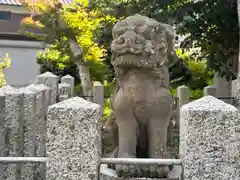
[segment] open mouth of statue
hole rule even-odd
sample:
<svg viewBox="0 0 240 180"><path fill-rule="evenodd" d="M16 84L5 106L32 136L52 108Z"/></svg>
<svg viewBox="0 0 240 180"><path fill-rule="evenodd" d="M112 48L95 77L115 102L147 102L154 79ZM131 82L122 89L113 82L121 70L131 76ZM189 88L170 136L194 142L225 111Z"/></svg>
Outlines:
<svg viewBox="0 0 240 180"><path fill-rule="evenodd" d="M130 53L124 53L126 54L119 55L115 57L115 60L114 65L117 67L122 67L120 68L128 67L126 68L135 67L139 67L142 63L143 62L147 62L145 58L141 55Z"/></svg>
<svg viewBox="0 0 240 180"><path fill-rule="evenodd" d="M114 46L114 50L116 55L119 56L128 55L132 54L130 55L141 55L143 51L143 48L139 48L135 47L134 48L128 47L123 48L122 46Z"/></svg>

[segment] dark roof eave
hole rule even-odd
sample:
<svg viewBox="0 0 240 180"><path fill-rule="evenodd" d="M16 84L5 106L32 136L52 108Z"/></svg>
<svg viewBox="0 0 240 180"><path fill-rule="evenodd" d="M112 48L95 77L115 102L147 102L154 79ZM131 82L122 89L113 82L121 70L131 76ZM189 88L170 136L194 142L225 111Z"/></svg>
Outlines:
<svg viewBox="0 0 240 180"><path fill-rule="evenodd" d="M4 33L0 32L0 39L3 40L3 39L6 40L14 40L29 41L39 41L40 43L40 40L35 39L37 38L27 36L19 33Z"/></svg>
<svg viewBox="0 0 240 180"><path fill-rule="evenodd" d="M0 5L5 5L18 6L22 6L22 2L21 4L18 0L0 0ZM72 4L73 1L71 0L60 0L62 4Z"/></svg>

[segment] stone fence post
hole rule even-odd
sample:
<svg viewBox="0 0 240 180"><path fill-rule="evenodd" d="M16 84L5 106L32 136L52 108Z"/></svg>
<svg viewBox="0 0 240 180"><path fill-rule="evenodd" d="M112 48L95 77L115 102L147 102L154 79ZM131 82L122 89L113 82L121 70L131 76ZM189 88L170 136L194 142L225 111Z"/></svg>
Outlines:
<svg viewBox="0 0 240 180"><path fill-rule="evenodd" d="M237 86L237 84L239 80L239 78L238 78L232 81L231 97L236 97L237 91L238 91Z"/></svg>
<svg viewBox="0 0 240 180"><path fill-rule="evenodd" d="M177 99L178 97L177 106L177 116L176 127L178 130L180 126L179 122L180 123L179 121L180 113L180 107L185 104L189 102L190 96L189 88L187 86L183 85L181 87L180 85L177 89Z"/></svg>
<svg viewBox="0 0 240 180"><path fill-rule="evenodd" d="M57 102L58 102L58 90L59 76L57 76L51 73L51 72L48 72L41 74L36 77L35 84L43 84L48 87L51 88L51 104L53 104Z"/></svg>
<svg viewBox="0 0 240 180"><path fill-rule="evenodd" d="M75 78L69 75L65 75L67 76L63 76L61 79L61 83L65 83L69 85L70 85L70 90L71 88L70 93L70 98L74 96L74 92Z"/></svg>
<svg viewBox="0 0 240 180"><path fill-rule="evenodd" d="M51 99L52 95L51 93L51 89L46 86L42 84L37 85L33 84L31 85L26 87L25 89L26 89L35 93L36 93L36 105L34 113L35 118L34 121L36 122L33 122L35 126L31 127L33 128L31 129L35 131L35 141L36 145L35 152L36 150L35 155L39 157L44 157L46 154L46 131L47 115L47 111L48 107L51 103ZM36 164L35 167L35 179L33 180L45 180L46 176L45 172L46 168L44 163L40 163L42 164Z"/></svg>
<svg viewBox="0 0 240 180"><path fill-rule="evenodd" d="M210 95L216 97L217 93L216 95L217 91L217 90L215 86L206 86L208 87L204 87L204 96L209 96Z"/></svg>
<svg viewBox="0 0 240 180"><path fill-rule="evenodd" d="M70 93L71 95L71 86L69 84L65 83L60 83L59 86L58 90L59 88L59 95L58 93L59 101L61 101L66 100L70 98L71 97Z"/></svg>
<svg viewBox="0 0 240 180"><path fill-rule="evenodd" d="M1 154L6 157L7 156L14 157L19 156L23 156L23 134L21 126L23 125L23 116L22 112L23 102L23 94L19 93L16 89L10 86L5 86L0 89L1 94L4 96L4 99L6 101L1 103L4 104L4 108L5 113L6 113L1 122ZM12 165L7 165L1 164L0 168L1 170L0 179L4 179L8 180L17 178L21 178L21 165L11 164Z"/></svg>
<svg viewBox="0 0 240 180"><path fill-rule="evenodd" d="M93 88L93 102L102 106L103 108L104 106L104 87L101 83L95 82Z"/></svg>
<svg viewBox="0 0 240 180"><path fill-rule="evenodd" d="M79 97L75 97L70 99L60 102L49 107L47 126L47 133L46 154L50 159L47 166L47 180L98 180L99 166L101 155L101 125L103 108L97 104L85 100Z"/></svg>
<svg viewBox="0 0 240 180"><path fill-rule="evenodd" d="M227 103L231 103L232 83L232 79L228 80L227 79L226 77L221 77L219 73L217 71L214 75L213 82L214 80L214 86L215 86L217 90L216 95L218 98L222 98L223 101Z"/></svg>
<svg viewBox="0 0 240 180"><path fill-rule="evenodd" d="M5 86L0 88L0 92L2 95L1 107L0 108L4 112L4 116L1 116L1 120L0 139L1 148L0 152L2 157L34 157L36 145L35 140L35 113L34 115L36 104L36 94L33 92L23 88L19 89L16 89L9 86ZM9 164L7 165L1 164L0 169L0 179L10 180L15 179L34 180L34 166L31 164L23 164L25 165L18 164Z"/></svg>
<svg viewBox="0 0 240 180"><path fill-rule="evenodd" d="M212 96L206 96L181 107L180 116L180 156L182 160L184 169L184 180L202 179L223 180L235 180L240 179L240 150L240 115L238 110L234 107Z"/></svg>
<svg viewBox="0 0 240 180"><path fill-rule="evenodd" d="M190 95L189 88L187 86L183 85L181 87L180 85L177 89L177 96L179 99L179 106L181 107L183 105L188 103L189 101Z"/></svg>

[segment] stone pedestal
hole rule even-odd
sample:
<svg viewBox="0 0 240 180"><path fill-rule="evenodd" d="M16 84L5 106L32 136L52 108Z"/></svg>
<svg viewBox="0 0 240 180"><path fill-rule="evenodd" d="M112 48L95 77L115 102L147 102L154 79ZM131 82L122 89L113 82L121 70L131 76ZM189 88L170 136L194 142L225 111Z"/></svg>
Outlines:
<svg viewBox="0 0 240 180"><path fill-rule="evenodd" d="M161 179L157 178L134 178L136 177L128 178L122 178L118 177L115 171L111 169L108 168L106 164L102 164L100 168L100 180L182 180L179 178L159 178Z"/></svg>
<svg viewBox="0 0 240 180"><path fill-rule="evenodd" d="M203 180L207 179L216 180L236 180L240 179L240 139L240 115L238 110L233 106L211 96L206 96L202 98L182 106L180 113L180 156L182 160L184 169L184 180Z"/></svg>
<svg viewBox="0 0 240 180"><path fill-rule="evenodd" d="M98 180L99 166L101 155L101 139L102 107L94 103L89 102L79 97L72 98L53 105L49 107L47 126L47 134L46 153L50 160L47 166L47 180Z"/></svg>

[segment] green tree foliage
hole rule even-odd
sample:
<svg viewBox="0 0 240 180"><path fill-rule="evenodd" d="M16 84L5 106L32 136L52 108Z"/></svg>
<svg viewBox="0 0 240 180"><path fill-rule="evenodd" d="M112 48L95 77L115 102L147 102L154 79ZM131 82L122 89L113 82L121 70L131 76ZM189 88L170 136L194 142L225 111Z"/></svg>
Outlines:
<svg viewBox="0 0 240 180"><path fill-rule="evenodd" d="M208 60L208 67L209 67L219 72L221 76L225 76L228 78L236 75L238 47L239 45L238 41L239 39L239 29L237 11L237 0L203 0L198 2L190 1L186 2L179 7L174 7L172 8L175 13L178 14L178 18L176 22L179 22L178 32L182 34L188 34L187 39L191 42L195 42L197 47L201 47L201 54L204 58Z"/></svg>
<svg viewBox="0 0 240 180"><path fill-rule="evenodd" d="M3 70L10 67L11 63L11 58L10 60L8 53L7 55L6 53L4 57L0 59L0 88L6 84L6 82L4 78L4 74Z"/></svg>
<svg viewBox="0 0 240 180"><path fill-rule="evenodd" d="M98 11L87 9L88 4L88 0L80 0L75 4L66 6L58 7L58 1L48 1L48 5L45 0L39 0L35 3L27 0L23 3L29 10L40 15L31 17L23 18L22 25L24 31L27 35L35 37L41 40L47 44L49 44L45 52L40 52L37 58L38 62L41 66L41 71L51 71L59 75L64 75L68 73L79 79L77 71L76 61L70 48L69 39L75 39L81 48L83 56L82 57L83 62L88 66L93 80L103 81L108 68L104 62L106 54L106 49L102 46L98 44L100 28L107 22L113 22L116 20L109 16L105 16ZM28 27L39 28L44 35L35 33L25 32L30 28ZM58 19L59 13L60 11L60 18L65 25L64 27L60 26Z"/></svg>
<svg viewBox="0 0 240 180"><path fill-rule="evenodd" d="M138 13L148 16L160 21L175 25L178 34L188 35L185 41L189 47L201 47L201 52L202 58L207 60L208 68L213 69L216 71L220 72L220 75L228 77L236 75L237 59L238 50L239 30L237 11L237 0L203 0L199 1L193 0L130 0L132 1L124 0L115 1L111 0L101 0L100 2L96 0L92 3L108 13L113 14L117 17L124 17Z"/></svg>
<svg viewBox="0 0 240 180"><path fill-rule="evenodd" d="M214 71L211 71L207 70L207 60L201 59L200 61L199 58L202 58L197 55L195 54L199 54L198 51L200 51L200 48L192 48L194 49L185 50L177 49L176 52L181 62L190 70L191 74L189 78L184 84L188 86L189 88L194 89L203 89L204 87L209 85L212 84L212 78L214 74Z"/></svg>
<svg viewBox="0 0 240 180"><path fill-rule="evenodd" d="M176 50L177 55L181 62L182 63L189 69L190 73L187 79L186 78L182 72L182 76L180 76L180 78L173 79L171 82L171 91L173 95L176 95L176 88L181 85L185 85L189 87L190 91L190 97L194 99L197 99L203 96L203 88L207 86L212 84L212 78L214 74L214 71L209 71L207 68L207 60L203 60L203 59L199 60L200 57L197 55L200 50L200 48L194 48L187 50L182 51L180 48Z"/></svg>

